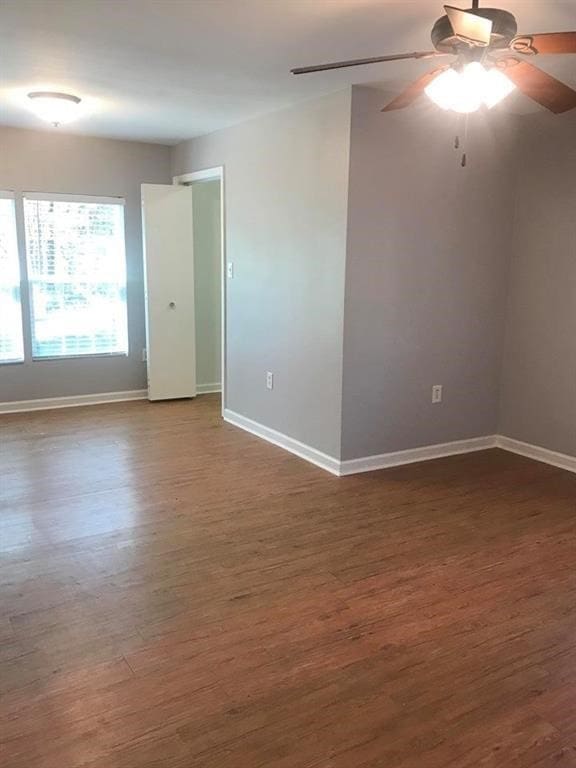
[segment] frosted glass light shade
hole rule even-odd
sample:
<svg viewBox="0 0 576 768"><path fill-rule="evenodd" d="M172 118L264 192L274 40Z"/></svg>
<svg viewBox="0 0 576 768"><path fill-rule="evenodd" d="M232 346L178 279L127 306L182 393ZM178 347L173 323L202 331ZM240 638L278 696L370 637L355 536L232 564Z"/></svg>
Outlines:
<svg viewBox="0 0 576 768"><path fill-rule="evenodd" d="M501 72L495 69L486 70L479 62L473 62L466 65L461 73L451 68L442 73L429 84L425 90L430 99L444 110L450 110L460 113L471 113L477 111L483 104L491 108L508 96L515 88L512 82Z"/></svg>
<svg viewBox="0 0 576 768"><path fill-rule="evenodd" d="M425 92L436 105L445 110L449 110L453 108L454 94L458 89L460 85L460 74L451 68L437 76L426 88Z"/></svg>
<svg viewBox="0 0 576 768"><path fill-rule="evenodd" d="M58 125L70 122L78 116L80 111L79 107L81 100L79 97L68 94L53 92L46 92L38 91L27 94L30 101L29 107L32 111L41 118L54 125Z"/></svg>
<svg viewBox="0 0 576 768"><path fill-rule="evenodd" d="M491 69L485 72L484 83L484 102L488 108L491 108L503 100L514 91L516 87L513 82L500 71L496 69Z"/></svg>

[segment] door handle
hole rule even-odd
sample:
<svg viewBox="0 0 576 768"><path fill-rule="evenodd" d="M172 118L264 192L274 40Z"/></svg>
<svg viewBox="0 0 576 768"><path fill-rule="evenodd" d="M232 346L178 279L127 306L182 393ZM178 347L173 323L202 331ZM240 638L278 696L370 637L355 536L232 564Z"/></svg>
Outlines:
<svg viewBox="0 0 576 768"><path fill-rule="evenodd" d="M168 306L169 306L170 309L175 309L176 307L176 303L173 301L171 301Z"/></svg>

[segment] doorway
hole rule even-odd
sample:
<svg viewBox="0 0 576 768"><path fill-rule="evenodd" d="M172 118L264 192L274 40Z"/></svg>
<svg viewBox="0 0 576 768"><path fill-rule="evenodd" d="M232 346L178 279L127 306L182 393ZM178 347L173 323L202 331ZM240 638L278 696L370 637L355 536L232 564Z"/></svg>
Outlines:
<svg viewBox="0 0 576 768"><path fill-rule="evenodd" d="M221 392L223 411L226 403L225 283L224 212L224 189L223 168L219 167L175 177L173 183L192 187L194 257L196 360L197 393Z"/></svg>

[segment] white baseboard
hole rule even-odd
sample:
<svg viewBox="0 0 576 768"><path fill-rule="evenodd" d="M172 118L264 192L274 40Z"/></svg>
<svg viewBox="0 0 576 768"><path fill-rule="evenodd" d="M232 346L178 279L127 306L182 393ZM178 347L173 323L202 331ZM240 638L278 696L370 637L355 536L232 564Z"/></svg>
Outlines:
<svg viewBox="0 0 576 768"><path fill-rule="evenodd" d="M496 447L496 436L484 436L481 437L422 447L344 461L340 462L340 475L348 475L372 471L435 459L484 450Z"/></svg>
<svg viewBox="0 0 576 768"><path fill-rule="evenodd" d="M572 472L576 473L576 457L557 452L510 438L499 434L496 439L496 447L529 458Z"/></svg>
<svg viewBox="0 0 576 768"><path fill-rule="evenodd" d="M422 461L492 448L496 446L496 436L483 437L386 454L345 461L341 461L270 428L225 408L223 417L226 421L284 449L320 467L337 476L344 476Z"/></svg>
<svg viewBox="0 0 576 768"><path fill-rule="evenodd" d="M284 434L263 425L226 408L223 413L225 421L282 448L335 475L340 475L340 461Z"/></svg>
<svg viewBox="0 0 576 768"><path fill-rule="evenodd" d="M83 395L5 402L0 402L0 414L7 413L15 413L82 406L95 405L113 402L121 402L147 399L147 390L133 390L131 391L124 391Z"/></svg>
<svg viewBox="0 0 576 768"><path fill-rule="evenodd" d="M217 383L203 384L198 384L196 388L198 395L204 394L215 393L220 393L222 390L221 383Z"/></svg>
<svg viewBox="0 0 576 768"><path fill-rule="evenodd" d="M572 472L576 472L576 457L555 452L536 446L531 445L500 435L492 435L377 455L342 461L321 452L279 432L225 408L223 417L226 421L286 450L320 467L337 476L344 476L373 471L494 448L498 448L530 458Z"/></svg>
<svg viewBox="0 0 576 768"><path fill-rule="evenodd" d="M297 440L225 408L223 415L226 421L288 451L336 476L350 475L489 449L495 447L572 472L576 474L576 457L556 452L500 435L487 436L348 460L341 461ZM147 399L147 390L124 391L7 402L0 402L0 414L15 413L140 400ZM221 391L220 384L198 385L198 394Z"/></svg>

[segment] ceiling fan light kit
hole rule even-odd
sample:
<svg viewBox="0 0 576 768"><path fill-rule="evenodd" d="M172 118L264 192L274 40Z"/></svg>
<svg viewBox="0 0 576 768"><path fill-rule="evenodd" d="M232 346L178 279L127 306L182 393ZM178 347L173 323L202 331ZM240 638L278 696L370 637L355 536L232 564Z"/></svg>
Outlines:
<svg viewBox="0 0 576 768"><path fill-rule="evenodd" d="M468 114L476 111L484 106L490 109L499 103L515 90L515 85L498 69L487 69L477 61L467 64L459 71L451 67L434 79L425 89L425 93L436 105L445 110L451 110L458 113Z"/></svg>
<svg viewBox="0 0 576 768"><path fill-rule="evenodd" d="M576 108L576 91L524 59L540 54L576 54L576 31L517 36L518 29L515 17L505 9L479 8L479 0L473 0L472 8L464 9L445 5L446 14L434 24L431 34L434 50L353 60L292 69L293 74L302 74L339 68L407 59L420 59L451 55L457 57L455 61L428 72L407 88L381 111L387 112L409 107L424 91L438 107L467 115L482 108L491 109L517 88L526 96L557 115Z"/></svg>

